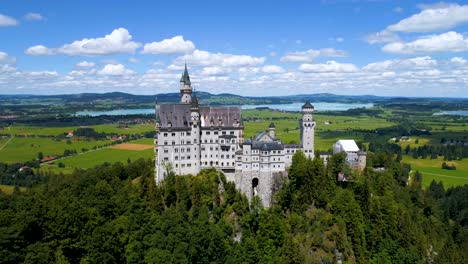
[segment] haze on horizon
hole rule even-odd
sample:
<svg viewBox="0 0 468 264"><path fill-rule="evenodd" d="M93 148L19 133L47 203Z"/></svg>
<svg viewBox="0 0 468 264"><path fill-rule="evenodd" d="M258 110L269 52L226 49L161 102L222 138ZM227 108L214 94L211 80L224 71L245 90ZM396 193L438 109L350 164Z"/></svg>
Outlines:
<svg viewBox="0 0 468 264"><path fill-rule="evenodd" d="M62 94L119 92L150 95L177 91L179 79L185 63L187 63L195 89L216 94L229 93L247 96L264 96L327 93L350 95L364 95L430 97L468 97L468 4L464 1L442 2L423 1L417 4L412 1L326 0L307 3L297 0L278 3L267 1L238 1L226 3L222 1L182 1L168 2L142 1L131 3L114 2L110 4L85 0L73 3L55 0L34 2L5 0L0 11L0 94Z"/></svg>

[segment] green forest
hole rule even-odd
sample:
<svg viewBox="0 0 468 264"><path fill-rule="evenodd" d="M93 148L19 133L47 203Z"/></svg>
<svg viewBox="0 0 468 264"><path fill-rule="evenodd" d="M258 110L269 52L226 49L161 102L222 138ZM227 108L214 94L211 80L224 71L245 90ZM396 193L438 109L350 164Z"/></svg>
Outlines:
<svg viewBox="0 0 468 264"><path fill-rule="evenodd" d="M468 257L468 186L445 189L441 183L433 182L425 191L421 187L422 175L417 172L407 185L410 168L389 154L371 155L368 159L379 159L387 169L382 172L375 172L369 167L361 174L353 173L353 178L345 184L336 181L337 172L348 170L343 154L334 155L325 167L321 159L308 160L302 152L297 152L289 171L289 178L275 196L273 206L268 209L262 208L260 201L256 199L250 204L222 174L213 169L203 171L197 175L175 176L172 172L162 185L155 185L153 161L142 159L123 163L106 164L87 170L77 170L71 175L44 174L36 176L41 180L23 192L16 187L12 194L0 193L0 263L335 263L339 258L345 263L463 263Z"/></svg>

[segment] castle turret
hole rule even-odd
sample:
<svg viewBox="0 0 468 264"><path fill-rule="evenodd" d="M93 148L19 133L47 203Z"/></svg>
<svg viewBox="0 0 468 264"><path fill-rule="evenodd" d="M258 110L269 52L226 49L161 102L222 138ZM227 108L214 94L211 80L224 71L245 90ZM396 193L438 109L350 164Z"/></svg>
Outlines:
<svg viewBox="0 0 468 264"><path fill-rule="evenodd" d="M193 147L195 161L196 160L197 160L194 165L197 172L201 170L201 132L200 109L198 99L196 95L195 94L191 103L191 136L193 140L192 143L193 141L194 149Z"/></svg>
<svg viewBox="0 0 468 264"><path fill-rule="evenodd" d="M182 75L180 81L180 87L181 99L181 103L186 104L190 104L192 101L192 90L191 83L187 68L187 65L185 65L184 73Z"/></svg>
<svg viewBox="0 0 468 264"><path fill-rule="evenodd" d="M300 120L301 134L301 142L304 152L307 157L314 158L314 132L316 123L313 120L312 114L314 110L313 106L310 102L306 102L302 107L302 119Z"/></svg>
<svg viewBox="0 0 468 264"><path fill-rule="evenodd" d="M275 124L273 123L272 122L269 126L269 136L273 139L277 138L275 136Z"/></svg>

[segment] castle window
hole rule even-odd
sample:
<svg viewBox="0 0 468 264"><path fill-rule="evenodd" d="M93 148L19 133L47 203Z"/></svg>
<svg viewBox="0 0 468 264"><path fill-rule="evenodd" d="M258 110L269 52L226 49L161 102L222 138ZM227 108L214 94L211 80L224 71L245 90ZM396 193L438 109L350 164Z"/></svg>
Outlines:
<svg viewBox="0 0 468 264"><path fill-rule="evenodd" d="M189 140L188 139L187 144L191 144L191 141Z"/></svg>
<svg viewBox="0 0 468 264"><path fill-rule="evenodd" d="M164 153L168 153L168 149L164 149Z"/></svg>
<svg viewBox="0 0 468 264"><path fill-rule="evenodd" d="M218 131L214 131L214 135L218 135Z"/></svg>
<svg viewBox="0 0 468 264"><path fill-rule="evenodd" d="M186 135L189 136L191 135L191 132L186 132Z"/></svg>
<svg viewBox="0 0 468 264"><path fill-rule="evenodd" d="M166 137L168 136L168 133L166 133L162 134Z"/></svg>
<svg viewBox="0 0 468 264"><path fill-rule="evenodd" d="M171 136L175 136L175 135L174 131L171 135Z"/></svg>
<svg viewBox="0 0 468 264"><path fill-rule="evenodd" d="M213 151L213 147L210 147L210 151Z"/></svg>
<svg viewBox="0 0 468 264"><path fill-rule="evenodd" d="M178 156L175 156L175 160L178 160Z"/></svg>
<svg viewBox="0 0 468 264"><path fill-rule="evenodd" d="M164 157L164 161L168 161L168 157Z"/></svg>
<svg viewBox="0 0 468 264"><path fill-rule="evenodd" d="M185 144L185 141L183 140L181 140L181 144Z"/></svg>
<svg viewBox="0 0 468 264"><path fill-rule="evenodd" d="M184 150L186 149L182 148L180 150L182 153L186 151Z"/></svg>
<svg viewBox="0 0 468 264"><path fill-rule="evenodd" d="M184 136L186 134L183 132L181 132L181 136Z"/></svg>
<svg viewBox="0 0 468 264"><path fill-rule="evenodd" d="M168 142L166 141L164 141L164 145L168 145Z"/></svg>
<svg viewBox="0 0 468 264"><path fill-rule="evenodd" d="M213 139L210 139L210 143L213 143Z"/></svg>
<svg viewBox="0 0 468 264"><path fill-rule="evenodd" d="M189 163L188 162L187 167L191 167L191 163Z"/></svg>
<svg viewBox="0 0 468 264"><path fill-rule="evenodd" d="M234 135L234 131L230 131L230 135Z"/></svg>
<svg viewBox="0 0 468 264"><path fill-rule="evenodd" d="M225 135L226 135L226 131L223 131L222 134Z"/></svg>
<svg viewBox="0 0 468 264"><path fill-rule="evenodd" d="M210 135L210 131L206 131L206 135Z"/></svg>
<svg viewBox="0 0 468 264"><path fill-rule="evenodd" d="M175 145L175 141L173 139L172 144L173 145Z"/></svg>
<svg viewBox="0 0 468 264"><path fill-rule="evenodd" d="M191 152L189 151L191 150L189 146L187 149L187 152Z"/></svg>
<svg viewBox="0 0 468 264"><path fill-rule="evenodd" d="M178 152L178 148L176 148L173 150L177 153Z"/></svg>
<svg viewBox="0 0 468 264"><path fill-rule="evenodd" d="M218 147L215 147L215 150L218 151Z"/></svg>
<svg viewBox="0 0 468 264"><path fill-rule="evenodd" d="M191 156L189 155L188 154L187 159L191 159Z"/></svg>

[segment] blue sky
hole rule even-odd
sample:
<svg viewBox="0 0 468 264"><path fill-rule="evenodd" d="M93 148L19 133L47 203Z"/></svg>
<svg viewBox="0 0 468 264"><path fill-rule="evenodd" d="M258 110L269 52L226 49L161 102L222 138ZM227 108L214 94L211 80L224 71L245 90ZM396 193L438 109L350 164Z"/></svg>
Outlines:
<svg viewBox="0 0 468 264"><path fill-rule="evenodd" d="M138 94L152 94L177 91L182 67L186 61L196 89L215 93L227 92L245 95L279 95L309 93L364 94L407 96L439 96L468 97L468 2L364 1L354 0L304 1L44 1L3 0L0 7L0 94L53 94L120 91Z"/></svg>

